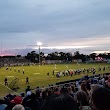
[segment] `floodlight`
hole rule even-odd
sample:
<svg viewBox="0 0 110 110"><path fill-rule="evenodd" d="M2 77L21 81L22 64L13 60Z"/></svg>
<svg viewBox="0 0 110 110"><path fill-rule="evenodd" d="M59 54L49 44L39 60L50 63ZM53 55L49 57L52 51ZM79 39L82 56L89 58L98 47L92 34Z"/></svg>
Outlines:
<svg viewBox="0 0 110 110"><path fill-rule="evenodd" d="M37 42L37 45L40 46L42 45L42 42Z"/></svg>

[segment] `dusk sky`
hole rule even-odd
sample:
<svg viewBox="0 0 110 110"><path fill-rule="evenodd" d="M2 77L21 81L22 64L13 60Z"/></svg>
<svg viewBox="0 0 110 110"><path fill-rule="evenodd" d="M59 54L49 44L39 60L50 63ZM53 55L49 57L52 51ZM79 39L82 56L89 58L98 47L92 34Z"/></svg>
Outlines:
<svg viewBox="0 0 110 110"><path fill-rule="evenodd" d="M73 53L78 50L82 53L88 54L91 53L101 51L105 52L110 52L110 0L0 0L0 54L4 55L5 54L26 54L26 53L36 49L36 53L38 50L37 42L39 41L43 43L41 47L42 51L45 53L56 51L72 52Z"/></svg>

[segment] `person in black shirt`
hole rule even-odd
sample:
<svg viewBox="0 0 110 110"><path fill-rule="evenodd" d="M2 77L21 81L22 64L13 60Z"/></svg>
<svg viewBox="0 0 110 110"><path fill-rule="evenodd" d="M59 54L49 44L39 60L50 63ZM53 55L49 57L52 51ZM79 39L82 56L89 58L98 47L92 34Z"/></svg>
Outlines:
<svg viewBox="0 0 110 110"><path fill-rule="evenodd" d="M29 79L30 78L26 77L26 84L29 84Z"/></svg>
<svg viewBox="0 0 110 110"><path fill-rule="evenodd" d="M8 79L6 78L4 79L5 85L6 86L8 86Z"/></svg>

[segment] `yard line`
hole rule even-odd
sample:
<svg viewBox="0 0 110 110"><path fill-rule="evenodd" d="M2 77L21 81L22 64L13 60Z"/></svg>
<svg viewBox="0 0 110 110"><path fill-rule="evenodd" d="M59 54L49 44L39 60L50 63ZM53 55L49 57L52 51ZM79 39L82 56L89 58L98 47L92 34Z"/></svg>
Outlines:
<svg viewBox="0 0 110 110"><path fill-rule="evenodd" d="M13 91L13 93L17 94L18 96L19 94L11 89L7 86L6 86L2 83L0 81L0 84L9 90Z"/></svg>

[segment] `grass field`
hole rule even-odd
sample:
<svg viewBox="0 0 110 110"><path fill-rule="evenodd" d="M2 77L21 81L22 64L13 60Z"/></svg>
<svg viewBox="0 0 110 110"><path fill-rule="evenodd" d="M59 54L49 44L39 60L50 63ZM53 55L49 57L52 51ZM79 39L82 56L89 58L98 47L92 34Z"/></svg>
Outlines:
<svg viewBox="0 0 110 110"><path fill-rule="evenodd" d="M10 83L16 78L18 78L19 79L18 84L18 86L21 88L17 90L17 93L24 92L26 87L27 87L26 82L26 78L28 75L29 79L29 80L31 88L34 88L38 86L48 86L50 84L56 84L54 83L68 80L71 80L79 78L83 76L83 74L79 75L72 76L72 77L70 76L60 77L60 79L57 79L55 75L54 77L52 74L53 70L58 71L60 71L72 69L72 70L77 69L85 68L86 69L91 67L95 67L97 71L99 66L100 67L105 66L105 67L110 66L110 64L104 63L97 64L99 63L95 64L78 64L80 65L76 64L56 64L56 68L55 70L55 66L54 64L48 65L44 65L38 66L40 65L30 66L26 66L12 67L12 70L8 69L7 71L6 68L7 67L0 68L0 96L3 96L7 94L13 91L11 91L5 86L4 85L4 78L7 77L8 79L8 83ZM50 74L50 77L47 77L47 72L51 73ZM105 72L104 70L105 74L106 72L110 72L107 68ZM20 73L18 73L18 68L20 69ZM23 68L24 70L24 75L22 72ZM14 68L16 68L16 72L15 73ZM103 73L103 71L99 72L102 73ZM93 74L88 74L91 75ZM98 75L98 72L97 73Z"/></svg>

